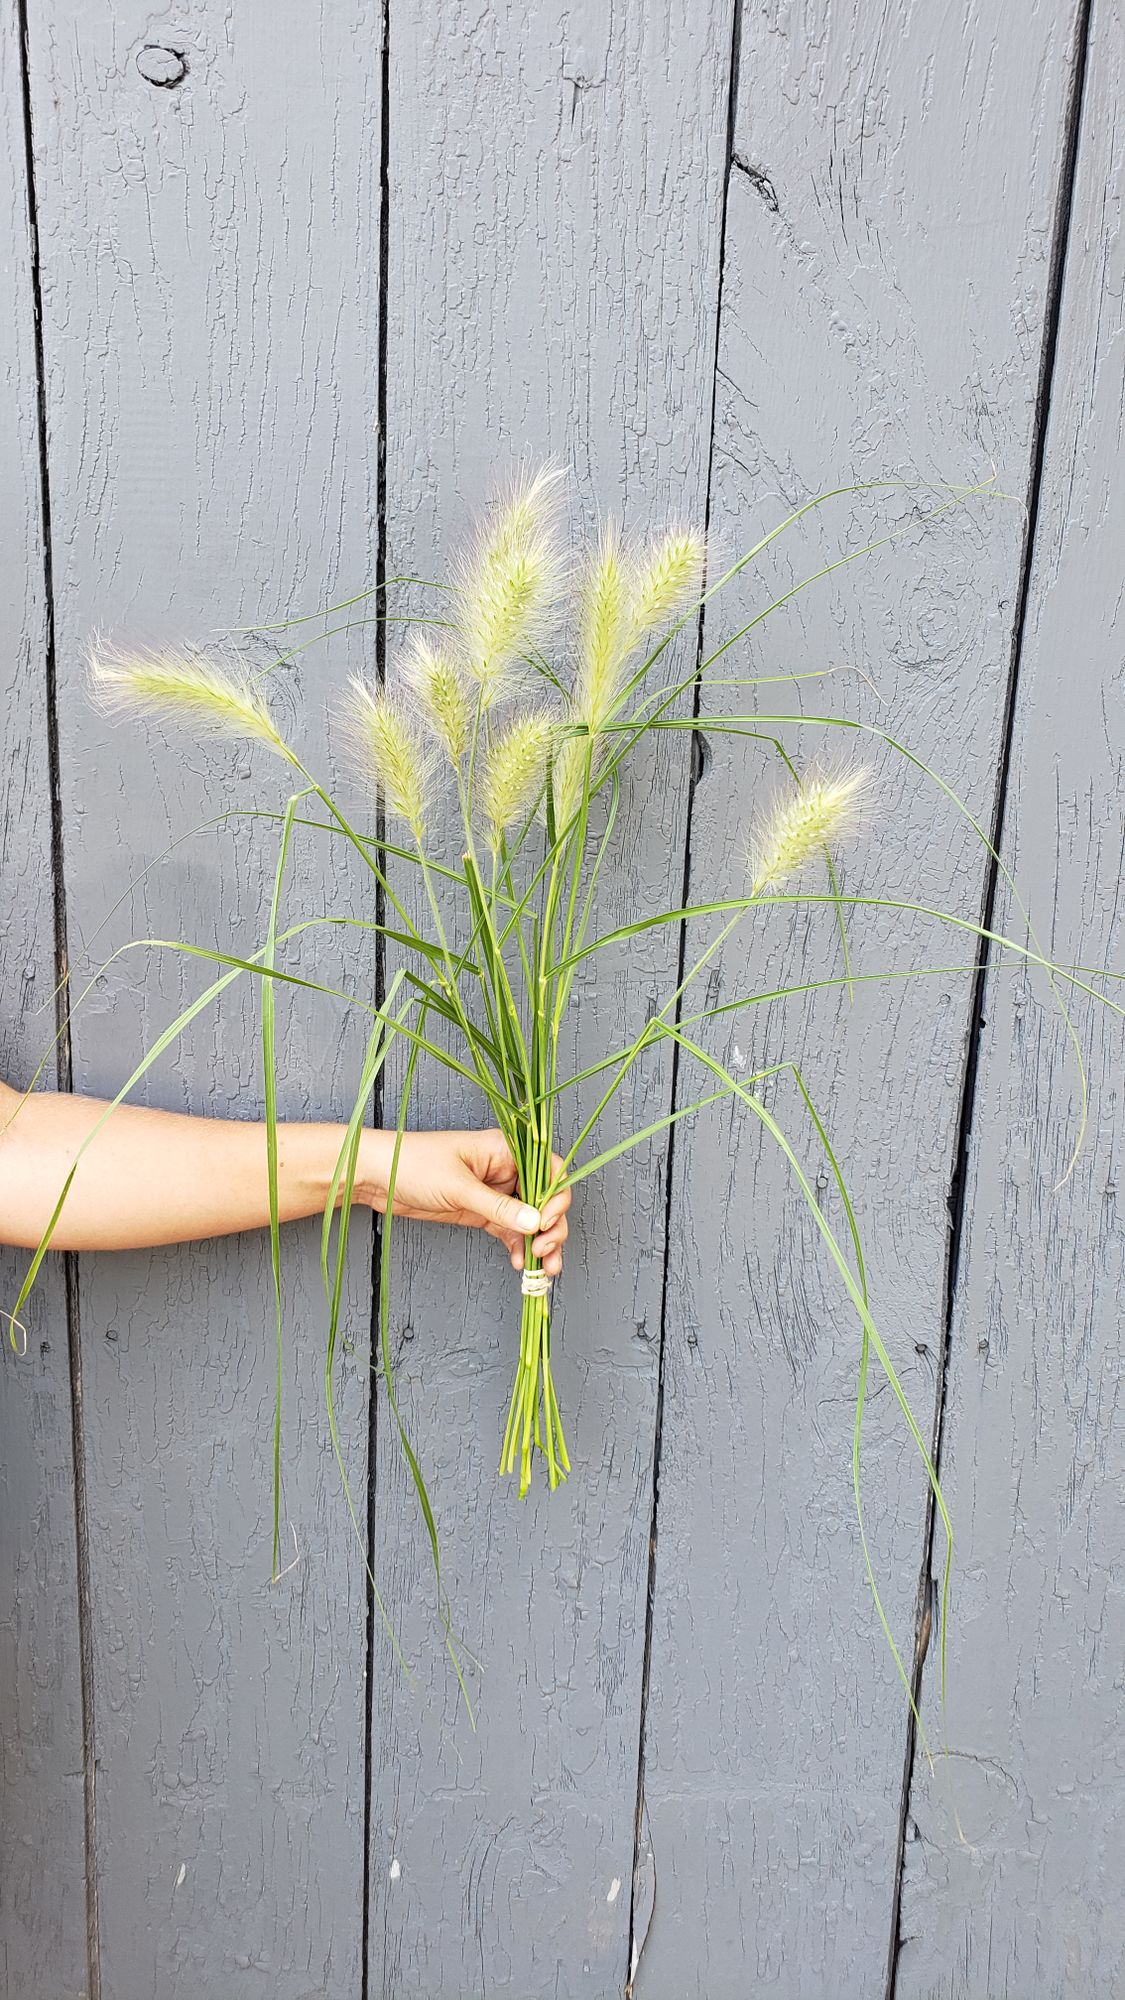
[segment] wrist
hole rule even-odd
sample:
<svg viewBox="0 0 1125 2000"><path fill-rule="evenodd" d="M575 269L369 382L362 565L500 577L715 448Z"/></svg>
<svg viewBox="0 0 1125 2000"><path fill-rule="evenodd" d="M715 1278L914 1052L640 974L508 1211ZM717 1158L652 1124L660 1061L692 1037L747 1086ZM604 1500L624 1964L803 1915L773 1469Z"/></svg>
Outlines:
<svg viewBox="0 0 1125 2000"><path fill-rule="evenodd" d="M396 1134L382 1130L364 1127L360 1135L355 1184L355 1197L366 1205L380 1212L385 1211Z"/></svg>

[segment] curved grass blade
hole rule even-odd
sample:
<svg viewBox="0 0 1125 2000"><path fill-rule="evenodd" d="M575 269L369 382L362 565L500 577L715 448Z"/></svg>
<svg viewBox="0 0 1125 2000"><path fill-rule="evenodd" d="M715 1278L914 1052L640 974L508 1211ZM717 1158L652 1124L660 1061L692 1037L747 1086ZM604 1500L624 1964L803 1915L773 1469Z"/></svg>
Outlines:
<svg viewBox="0 0 1125 2000"><path fill-rule="evenodd" d="M261 1021L269 1215L270 1260L275 1312L276 1356L276 1378L272 1452L273 1471L272 1578L278 1580L281 1489L281 1440L284 1358L283 1349L283 1291L282 1287L278 1171L276 1087L276 988L273 980L265 977L261 984ZM284 816L262 962L265 972L275 971L280 904L296 808L308 793L304 789L289 799Z"/></svg>
<svg viewBox="0 0 1125 2000"><path fill-rule="evenodd" d="M565 1179L568 1187L572 1187L634 1148L728 1094L728 1089L720 1089L704 1096L688 1105L676 1108L576 1168L569 1165L570 1155L564 1160ZM756 1073L755 1081L775 1073L774 1068ZM553 1182L548 1189L548 1196L556 1191Z"/></svg>
<svg viewBox="0 0 1125 2000"><path fill-rule="evenodd" d="M1005 883L1023 919L1044 968L1069 1039L1077 1066L1081 1101L1078 1130L1071 1156L1055 1191L1062 1187L1070 1176L1080 1154L1088 1124L1089 1104L1088 1078L1080 1040L1062 994L1057 989L1054 976L1060 969L1044 955L1028 908L1012 874L996 846L967 805L941 775L899 739L877 725L834 716L812 716L799 714L714 718L696 717L694 727L728 733L755 734L764 722L774 726L834 728L868 736L885 744L928 778L972 828ZM653 723L653 727L674 729L682 725L672 718ZM981 936L992 935L982 929Z"/></svg>
<svg viewBox="0 0 1125 2000"><path fill-rule="evenodd" d="M754 1112L783 1152L859 1316L862 1330L859 1397L853 1436L853 1476L856 1482L856 1501L869 1584L877 1612L931 1767L934 1761L909 1677L890 1628L876 1583L866 1539L859 1485L859 1434L866 1391L868 1355L872 1347L904 1417L922 1461L945 1534L946 1550L941 1602L941 1694L943 1717L946 1711L946 1644L953 1551L953 1530L936 1469L904 1389L871 1315L863 1253L854 1210L826 1130L795 1063L778 1065L792 1070L826 1155L843 1202L858 1270L854 1276L793 1148L778 1123L759 1098L692 1039L668 1023L662 1029L716 1075Z"/></svg>
<svg viewBox="0 0 1125 2000"><path fill-rule="evenodd" d="M414 1677L374 1576L364 1533L358 1517L339 1432L335 1403L334 1373L359 1147L369 1099L390 1049L396 1027L416 1001L408 1001L395 1016L390 1013L405 975L400 972L392 979L368 1043L358 1091L326 1198L321 1237L321 1271L329 1312L324 1371L325 1400L331 1441L354 1533L362 1553L369 1586L397 1660L409 1679ZM333 1218L338 1212L335 1269L329 1272Z"/></svg>
<svg viewBox="0 0 1125 2000"><path fill-rule="evenodd" d="M393 586L402 585L415 585L444 592L448 586L430 579L403 574L387 578L350 598L320 608L312 613L295 615L283 620L237 626L227 626L216 628L232 636L252 635L290 629L295 626L338 614L368 600Z"/></svg>
<svg viewBox="0 0 1125 2000"><path fill-rule="evenodd" d="M385 1389L401 1447L406 1459L425 1524L436 1581L439 1614L445 1642L471 1724L475 1729L475 1715L465 1679L444 1583L436 1523L426 1483L400 1413L394 1385L394 1372L390 1349L390 1252L394 1213L394 1197L402 1145L418 1056L416 1045L408 1051L388 1180L379 1275L379 1311L380 1343Z"/></svg>

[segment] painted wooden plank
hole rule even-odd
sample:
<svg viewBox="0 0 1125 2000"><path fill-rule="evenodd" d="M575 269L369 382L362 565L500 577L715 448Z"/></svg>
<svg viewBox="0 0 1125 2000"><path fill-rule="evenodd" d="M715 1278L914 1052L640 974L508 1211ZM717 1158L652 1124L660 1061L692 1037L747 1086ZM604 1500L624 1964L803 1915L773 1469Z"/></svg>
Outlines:
<svg viewBox="0 0 1125 2000"><path fill-rule="evenodd" d="M72 2000L86 1991L83 1751L68 1326L63 1271L56 1263L25 1314L27 1353L16 1359L4 1324L0 1377L0 1685L4 1690L0 1750L0 1988L14 1994L51 1992ZM31 251L18 19L14 5L0 9L0 144L3 148L0 247L6 305L0 324L4 393L0 417L0 509L4 522L5 580L0 596L3 751L0 763L0 879L3 885L4 975L0 990L0 1076L24 1089L54 1035L55 946L47 712L47 618ZM24 1254L0 1247L0 1306L11 1309L27 1263ZM53 1087L57 1073L51 1061L44 1080Z"/></svg>
<svg viewBox="0 0 1125 2000"><path fill-rule="evenodd" d="M851 1495L851 1439L859 1331L784 1162L747 1113L716 1108L675 1139L652 1665L645 1752L647 1836L638 1875L638 1993L648 2000L763 1989L790 1996L881 1991L890 1939L906 1705L866 1590ZM720 341L713 542L718 567L800 500L829 485L889 475L972 481L994 460L1005 487L1026 489L1071 51L1073 9L791 8L774 4L745 11ZM921 528L925 496L913 491L835 504L759 565L706 622L715 645L773 597L886 522L908 530L894 547L816 587L725 658L720 674L860 669L791 690L714 691L707 705L861 716L908 739L988 817L994 791L1023 532L1020 510L996 505ZM876 1316L927 1430L942 1347L947 1208L971 988L964 968L926 983L859 987L852 1007L837 990L716 1023L710 1046L743 1074L797 1056L846 1168L863 1229ZM979 910L984 857L952 813L889 753L876 757L878 827L845 863L850 889ZM892 1625L910 1659L926 1482L891 1395L875 1388L862 1453L873 1555ZM718 746L696 794L691 841L692 893L740 888L752 817L781 774L768 748ZM733 939L697 1004L841 971L828 913L763 914ZM859 912L851 926L856 968L968 965L972 943L919 923ZM836 1229L845 1221L792 1082L776 1080L766 1097L802 1151ZM815 730L782 732L802 762L822 746ZM681 1091L698 1095L697 1073L684 1066Z"/></svg>
<svg viewBox="0 0 1125 2000"><path fill-rule="evenodd" d="M234 11L200 0L155 27L147 6L61 1L32 10L32 69L43 262L60 678L61 771L71 955L76 979L133 934L252 946L263 937L273 831L242 820L187 841L115 910L127 885L179 835L220 813L284 800L281 766L96 718L84 697L80 647L91 629L157 643L324 602L369 580L374 533L374 411L378 275L379 11L369 0L278 11L255 1ZM323 1313L313 1225L288 1233L284 1533L294 1566L270 1587L270 1446L274 1343L265 1238L84 1262L80 1287L92 1576L97 1872L104 1991L189 1996L222 1992L280 2000L359 1993L364 1816L364 1585L328 1442L320 1388ZM199 967L135 956L104 975L74 1019L75 1086L109 1091L206 975ZM155 1103L242 1116L261 1113L254 996L236 987L140 1093ZM343 1112L363 1033L336 1009L281 1006L281 1112ZM272 681L285 719L322 766L326 689L366 655L362 633ZM365 1482L369 1284L361 1241L351 1284L352 1328L363 1352L343 1369L340 1416L360 1493ZM353 884L333 850L302 841L287 902L293 912L347 906ZM330 980L337 963L323 948L309 962Z"/></svg>
<svg viewBox="0 0 1125 2000"><path fill-rule="evenodd" d="M934 1783L915 1766L906 1839L897 1994L935 1996L1117 1994L1125 1981L1125 1928L1119 1886L1125 1823L1125 1773L1120 1740L1120 1678L1125 1628L1119 1572L1125 1521L1119 1310L1123 1284L1121 1022L1078 993L1071 1010L1088 1062L1092 1100L1089 1137L1072 1175L1059 1190L1079 1117L1075 1068L1065 1028L1038 978L989 976L970 1152L965 1241L953 1322L943 1473L960 1535L947 1759ZM1029 901L1033 923L1057 959L1121 968L1125 943L1120 909L1123 765L1121 549L1125 543L1124 127L1125 25L1119 0L1095 0L1016 718L1003 854ZM924 1708L932 1736L941 1739L935 1679L927 1659ZM998 924L1024 934L1009 897L1000 897Z"/></svg>
<svg viewBox="0 0 1125 2000"><path fill-rule="evenodd" d="M399 1391L438 1509L454 1616L478 1658L476 1734L467 1728L436 1628L427 1551L392 1431L379 1423L378 1555L390 1605L419 1676L412 1692L382 1648L373 1689L371 1992L391 1996L491 1993L605 1996L624 1984L632 1851L664 1219L664 1150L658 1146L582 1192L558 1306L558 1378L575 1472L565 1490L523 1502L495 1475L519 1321L516 1283L494 1247L404 1229L396 1270ZM704 510L731 17L727 0L691 8L446 11L391 6L388 512L391 566L433 574L451 537L507 460L550 450L577 469L576 526L609 508L637 529ZM606 886L608 911L674 902L681 882L687 760L683 743L638 768L621 820L648 804L649 818L623 839ZM582 1052L605 1051L674 983L674 940L661 939L582 990ZM668 1105L668 1066L639 1079L604 1142ZM427 1077L418 1118L480 1121L480 1103L447 1095Z"/></svg>

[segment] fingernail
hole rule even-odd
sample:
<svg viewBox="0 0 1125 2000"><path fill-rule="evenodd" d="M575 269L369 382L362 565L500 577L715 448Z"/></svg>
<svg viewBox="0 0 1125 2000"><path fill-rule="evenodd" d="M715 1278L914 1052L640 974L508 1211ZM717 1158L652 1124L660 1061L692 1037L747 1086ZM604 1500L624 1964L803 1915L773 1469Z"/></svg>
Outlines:
<svg viewBox="0 0 1125 2000"><path fill-rule="evenodd" d="M526 1234L538 1228L540 1219L538 1210L533 1207L525 1206L519 1210L517 1220L519 1228Z"/></svg>

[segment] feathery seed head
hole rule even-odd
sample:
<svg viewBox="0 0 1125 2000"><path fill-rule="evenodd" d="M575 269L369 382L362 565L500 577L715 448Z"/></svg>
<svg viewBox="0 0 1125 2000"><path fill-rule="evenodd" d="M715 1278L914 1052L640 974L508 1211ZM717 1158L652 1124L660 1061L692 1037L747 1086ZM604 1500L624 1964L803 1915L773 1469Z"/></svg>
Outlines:
<svg viewBox="0 0 1125 2000"><path fill-rule="evenodd" d="M758 832L754 850L752 894L757 895L800 870L809 859L822 852L826 846L854 831L861 820L869 772L861 767L841 774L812 770L799 780L797 787L776 797Z"/></svg>
<svg viewBox="0 0 1125 2000"><path fill-rule="evenodd" d="M426 746L400 706L380 688L369 688L361 679L352 678L349 720L353 751L361 771L376 783L388 812L406 821L417 838L424 830L432 764Z"/></svg>
<svg viewBox="0 0 1125 2000"><path fill-rule="evenodd" d="M553 616L564 579L564 567L556 530L556 472L548 470L520 479L507 501L483 524L458 565L455 583L460 641L469 671L482 687L484 707L490 707L504 687L513 663L543 635Z"/></svg>
<svg viewBox="0 0 1125 2000"><path fill-rule="evenodd" d="M87 655L90 690L96 701L107 710L141 706L165 717L182 718L201 731L257 740L290 762L296 761L272 717L265 700L247 673L236 665L229 668L208 660L189 660L171 653L126 652L92 645Z"/></svg>
<svg viewBox="0 0 1125 2000"><path fill-rule="evenodd" d="M417 697L422 713L454 764L459 763L468 748L470 727L470 714L463 671L458 662L449 653L433 647L423 638L415 638L404 664L404 681Z"/></svg>
<svg viewBox="0 0 1125 2000"><path fill-rule="evenodd" d="M591 728L596 728L609 712L621 682L621 668L631 645L627 567L616 528L611 524L606 526L589 560L582 582L580 613L580 667L576 697L576 715Z"/></svg>
<svg viewBox="0 0 1125 2000"><path fill-rule="evenodd" d="M587 736L572 736L562 740L557 745L551 769L551 784L556 830L559 834L572 822L580 807L585 780L587 756L589 755L591 784L596 776L601 759L598 739Z"/></svg>
<svg viewBox="0 0 1125 2000"><path fill-rule="evenodd" d="M646 562L637 571L633 584L631 608L631 644L656 627L666 623L698 594L702 580L705 548L702 536L693 529L667 532L653 547Z"/></svg>
<svg viewBox="0 0 1125 2000"><path fill-rule="evenodd" d="M543 784L554 728L551 718L542 711L530 711L516 716L493 738L481 773L480 802L491 846L498 849L503 835L531 809Z"/></svg>

